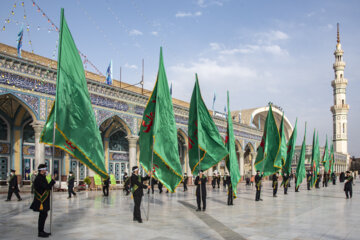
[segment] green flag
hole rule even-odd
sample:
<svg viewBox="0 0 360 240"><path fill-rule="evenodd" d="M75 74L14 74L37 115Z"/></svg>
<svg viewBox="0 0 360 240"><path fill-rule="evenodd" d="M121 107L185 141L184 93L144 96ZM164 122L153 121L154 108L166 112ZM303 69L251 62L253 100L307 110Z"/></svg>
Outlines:
<svg viewBox="0 0 360 240"><path fill-rule="evenodd" d="M234 133L233 129L233 125L230 108L229 105L229 90L227 93L227 108L228 112L227 121L227 134L225 142L226 146L228 150L229 154L225 161L226 161L226 165L230 174L231 182L233 193L233 194L236 198L237 194L237 186L241 179L238 161L236 154L235 141Z"/></svg>
<svg viewBox="0 0 360 240"><path fill-rule="evenodd" d="M291 168L292 160L294 155L296 143L297 133L297 118L296 121L294 129L290 138L287 145L287 152L286 161L283 167L282 172L288 174L288 177L291 173Z"/></svg>
<svg viewBox="0 0 360 240"><path fill-rule="evenodd" d="M223 141L213 120L202 98L198 81L198 77L196 73L196 80L191 99L189 111L188 130L189 164L193 175L197 175L199 170L199 165L202 170L205 171L217 164L229 154L224 145Z"/></svg>
<svg viewBox="0 0 360 240"><path fill-rule="evenodd" d="M269 109L267 117L265 122L264 131L261 143L257 150L257 154L255 162L255 169L264 172L264 176L269 176L276 172L279 168L274 167L274 162L276 158L279 151L280 145L280 137L278 129L273 115L272 110L271 104L269 104Z"/></svg>
<svg viewBox="0 0 360 240"><path fill-rule="evenodd" d="M274 163L274 167L279 168L277 169L282 169L282 166L285 165L286 160L287 156L287 147L285 134L284 127L284 112L283 114L279 130L280 130L280 144L279 151L276 158Z"/></svg>
<svg viewBox="0 0 360 240"><path fill-rule="evenodd" d="M182 180L182 170L179 157L178 148L177 132L175 119L173 111L172 99L170 93L162 56L162 47L160 50L160 55L159 68L155 85L146 107L144 111L142 124L140 130L139 142L140 148L140 162L147 173L152 169L155 178L159 180L170 192L174 192L176 188Z"/></svg>
<svg viewBox="0 0 360 240"><path fill-rule="evenodd" d="M311 169L313 177L311 179L311 186L314 186L316 182L317 176L317 165L316 161L317 157L317 153L318 149L316 143L316 132L314 128L313 138L312 149L312 150Z"/></svg>
<svg viewBox="0 0 360 240"><path fill-rule="evenodd" d="M40 142L58 147L62 149L74 157L104 178L108 176L104 163L104 151L99 129L97 125L88 90L83 65L76 46L66 22L63 9L61 9L61 25L59 38L56 94L55 101L41 135ZM55 141L53 144L54 123L56 128L55 135Z"/></svg>
<svg viewBox="0 0 360 240"><path fill-rule="evenodd" d="M305 126L305 132L303 141L300 154L299 159L297 166L296 173L296 188L300 187L299 186L302 182L306 175L305 163L306 147L306 123Z"/></svg>
<svg viewBox="0 0 360 240"><path fill-rule="evenodd" d="M326 137L326 141L325 148L323 156L322 161L324 168L324 173L328 173L329 171L330 160L329 157L328 145L327 136Z"/></svg>

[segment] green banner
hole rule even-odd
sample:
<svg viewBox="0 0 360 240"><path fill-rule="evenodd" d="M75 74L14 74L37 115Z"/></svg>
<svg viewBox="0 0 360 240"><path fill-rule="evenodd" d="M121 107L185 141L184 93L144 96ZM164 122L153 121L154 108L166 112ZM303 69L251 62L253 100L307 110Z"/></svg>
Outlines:
<svg viewBox="0 0 360 240"><path fill-rule="evenodd" d="M114 174L112 174L111 173L110 178L111 185L116 185L116 180Z"/></svg>
<svg viewBox="0 0 360 240"><path fill-rule="evenodd" d="M96 174L95 176L94 174L94 179L95 185L100 186L98 185L102 185L102 183L100 175Z"/></svg>

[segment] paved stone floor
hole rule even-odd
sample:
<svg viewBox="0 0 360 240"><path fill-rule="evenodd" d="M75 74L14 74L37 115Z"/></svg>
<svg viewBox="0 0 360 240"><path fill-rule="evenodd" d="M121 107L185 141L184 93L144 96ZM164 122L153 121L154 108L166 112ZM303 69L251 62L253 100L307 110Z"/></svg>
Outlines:
<svg viewBox="0 0 360 240"><path fill-rule="evenodd" d="M223 188L214 190L208 187L207 212L195 212L196 202L194 192L195 188L190 187L188 192L183 192L181 187L176 194L156 193L150 196L150 220L141 224L132 221L133 200L121 191L111 191L109 197L103 197L101 192L80 192L76 198L68 199L66 193L56 193L54 200L53 227L53 235L50 239L142 239L239 239L360 239L360 193L358 188L359 180L354 187L353 199L346 200L343 190L343 184L331 185L327 188L306 191L304 183L299 193L295 193L293 185L286 196L279 190L277 199L272 197L272 190L269 182L264 183L262 194L262 202L254 202L255 190L251 187L246 187L242 182L239 186L239 197L234 200L234 206L226 206L226 192ZM22 194L24 201L18 203L14 197L12 202L4 202L6 196L3 193L0 197L0 239L36 239L38 214L29 209L31 201L30 194ZM146 219L145 213L147 208L148 196L144 196L142 207L142 217ZM45 228L48 230L49 217Z"/></svg>

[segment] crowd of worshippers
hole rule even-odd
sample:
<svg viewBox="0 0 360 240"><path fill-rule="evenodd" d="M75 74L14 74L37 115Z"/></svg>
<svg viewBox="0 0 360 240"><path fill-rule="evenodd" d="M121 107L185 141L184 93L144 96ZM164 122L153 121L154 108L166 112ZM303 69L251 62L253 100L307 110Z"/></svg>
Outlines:
<svg viewBox="0 0 360 240"><path fill-rule="evenodd" d="M31 185L31 193L33 196L33 201L30 207L34 212L39 212L38 225L38 237L47 238L52 234L44 231L44 227L50 207L51 190L55 184L56 174L53 176L48 175L48 167L44 164L40 164L37 170L32 173L30 177ZM163 191L163 184L154 177L146 176L142 176L139 172L139 167L135 166L132 169L132 173L129 177L126 172L123 177L123 190L127 196L131 193L134 203L133 220L142 223L141 213L140 209L142 198L144 195L143 190L146 189L148 194L154 194L156 184L161 195ZM221 184L225 190L226 188L228 198L227 205L233 205L234 194L232 190L231 177L227 172L223 177L219 172L215 171L210 181L204 171L200 170L198 175L193 179L193 183L196 187L196 200L197 206L196 211L206 211L207 184L210 183L213 189L220 189ZM314 176L311 171L307 171L306 179L307 185L307 190L311 190L311 188L320 188L321 185L326 188L330 184L336 185L337 178L339 178L339 182L344 183L344 191L347 199L352 198L352 189L357 173L348 171L337 174L334 172L331 174L318 174ZM279 183L281 178L281 186L284 190L284 195L286 195L289 187L291 187L291 183L294 179L295 192L299 192L299 186L296 186L296 175L292 173L288 176L285 172L280 179L279 172L269 176L269 179L272 183L273 197L277 197ZM261 196L261 191L263 178L263 173L257 171L255 176L249 178L245 176L246 185L255 187L255 201L262 201ZM22 200L15 170L11 169L11 173L8 179L8 195L6 201L10 201L14 192L19 202ZM77 194L74 192L75 178L74 173L70 171L67 179L68 199ZM110 177L103 179L103 193L106 198L109 194ZM183 192L188 191L189 178L185 172L181 183Z"/></svg>

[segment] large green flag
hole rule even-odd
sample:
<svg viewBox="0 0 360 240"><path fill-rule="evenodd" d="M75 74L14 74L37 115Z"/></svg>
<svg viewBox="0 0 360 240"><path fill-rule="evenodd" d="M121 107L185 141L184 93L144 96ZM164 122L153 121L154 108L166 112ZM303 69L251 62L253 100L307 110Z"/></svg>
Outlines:
<svg viewBox="0 0 360 240"><path fill-rule="evenodd" d="M74 157L105 179L108 177L104 164L104 151L99 129L97 125L88 90L83 65L77 49L65 19L63 9L61 9L61 25L59 37L57 76L56 94L55 101L41 135L40 142L51 145L53 144L57 147L62 149ZM53 142L54 124L56 129L55 134L55 142Z"/></svg>
<svg viewBox="0 0 360 240"><path fill-rule="evenodd" d="M255 162L255 169L264 172L264 176L268 176L273 174L279 169L274 166L275 160L279 151L280 145L280 135L273 115L272 110L271 104L269 104L269 109L267 117L265 122L264 131L261 143L257 150L257 154Z"/></svg>
<svg viewBox="0 0 360 240"><path fill-rule="evenodd" d="M314 186L316 182L317 178L317 157L319 148L317 147L316 140L316 132L314 128L313 138L312 149L311 172L312 171L313 178L312 176L311 181L311 186Z"/></svg>
<svg viewBox="0 0 360 240"><path fill-rule="evenodd" d="M202 170L207 170L220 162L228 153L223 143L223 141L213 120L202 98L198 81L198 77L196 73L196 80L191 99L189 111L188 129L189 163L191 170L194 175L197 175L199 170L199 164L201 169Z"/></svg>
<svg viewBox="0 0 360 240"><path fill-rule="evenodd" d="M140 130L139 142L140 148L140 162L147 173L152 169L155 178L159 180L170 192L174 192L176 188L182 180L182 169L180 163L178 149L177 132L175 119L173 111L172 98L171 98L163 61L162 48L160 50L160 57L159 68L155 85L146 107L144 111L142 124Z"/></svg>
<svg viewBox="0 0 360 240"><path fill-rule="evenodd" d="M296 121L294 129L290 138L287 145L287 152L286 161L282 169L282 172L288 174L288 177L291 173L291 168L292 160L294 155L296 143L297 133L297 118Z"/></svg>
<svg viewBox="0 0 360 240"><path fill-rule="evenodd" d="M230 175L233 194L236 198L237 194L237 186L241 179L241 178L238 161L236 153L235 142L234 132L233 129L233 125L230 108L229 105L229 92L227 92L227 107L228 111L227 122L227 134L225 142L226 146L228 150L229 154L225 161L226 161L226 165L229 171Z"/></svg>
<svg viewBox="0 0 360 240"><path fill-rule="evenodd" d="M287 147L285 134L284 127L284 112L283 114L280 126L279 128L280 132L280 144L279 151L276 158L274 163L274 167L279 168L277 169L282 169L283 165L285 165L285 164L287 157Z"/></svg>
<svg viewBox="0 0 360 240"><path fill-rule="evenodd" d="M326 136L326 141L325 148L323 156L322 161L324 168L324 173L328 173L329 171L330 160L329 158L328 143L327 138Z"/></svg>
<svg viewBox="0 0 360 240"><path fill-rule="evenodd" d="M297 165L296 174L296 188L298 188L300 184L301 184L303 180L306 176L305 162L306 148L306 123L305 126L305 131L304 138L302 144L301 150L298 163Z"/></svg>

